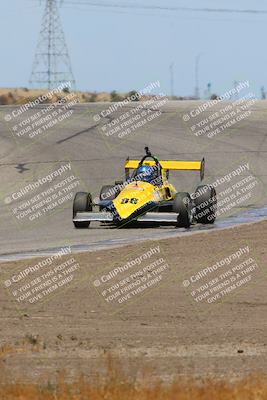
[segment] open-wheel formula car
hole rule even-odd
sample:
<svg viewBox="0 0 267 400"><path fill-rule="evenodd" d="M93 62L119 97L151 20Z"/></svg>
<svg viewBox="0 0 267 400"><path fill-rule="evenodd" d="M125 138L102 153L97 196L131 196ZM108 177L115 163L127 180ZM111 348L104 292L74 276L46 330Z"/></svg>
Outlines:
<svg viewBox="0 0 267 400"><path fill-rule="evenodd" d="M211 185L201 185L197 187L194 193L178 192L168 180L170 170L200 171L200 181L204 179L204 158L200 161L158 160L146 146L145 150L146 154L141 160L127 159L125 165L126 180L115 182L115 185L107 185L102 187L98 201L93 202L91 194L84 192L76 193L73 204L73 223L76 228L88 228L91 221L97 221L114 224L120 227L127 226L132 223L145 222L156 225L169 224L179 227L189 228L191 224L197 223L210 224L214 223L216 216L216 191ZM93 207L99 207L98 213L93 211Z"/></svg>

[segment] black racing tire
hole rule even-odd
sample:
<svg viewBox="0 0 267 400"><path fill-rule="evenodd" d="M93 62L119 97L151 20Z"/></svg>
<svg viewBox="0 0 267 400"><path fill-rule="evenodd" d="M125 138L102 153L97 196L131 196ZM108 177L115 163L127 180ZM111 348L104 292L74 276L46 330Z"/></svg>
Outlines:
<svg viewBox="0 0 267 400"><path fill-rule="evenodd" d="M191 215L192 201L190 195L186 192L180 192L178 193L177 193L173 201L173 212L178 213L179 213L177 220L176 227L180 227L189 228L191 224L191 218L190 213Z"/></svg>
<svg viewBox="0 0 267 400"><path fill-rule="evenodd" d="M195 219L197 223L208 224L212 224L216 221L217 200L216 195L216 191L214 187L210 185L199 185L196 190L194 195L195 213Z"/></svg>
<svg viewBox="0 0 267 400"><path fill-rule="evenodd" d="M74 198L73 205L73 219L79 211L80 212L92 211L92 198L90 193L82 192L77 192ZM90 224L90 222L76 222L78 221L74 222L73 221L75 228L82 229L88 228Z"/></svg>

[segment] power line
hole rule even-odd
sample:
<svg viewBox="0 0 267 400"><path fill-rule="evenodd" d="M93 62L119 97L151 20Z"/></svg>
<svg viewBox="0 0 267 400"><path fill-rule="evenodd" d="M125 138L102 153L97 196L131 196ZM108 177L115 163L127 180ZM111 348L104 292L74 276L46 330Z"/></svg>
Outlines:
<svg viewBox="0 0 267 400"><path fill-rule="evenodd" d="M199 14L206 14L204 13L212 14L216 13L223 14L228 14L253 15L258 16L267 14L267 10L243 9L236 9L214 8L201 8L185 7L163 6L153 5L149 6L138 4L114 3L106 3L108 2L101 3L89 0L87 1L77 0L57 0L59 5L65 6L65 8L83 11L88 11L92 10L96 11L105 8L109 12L115 13L126 14L130 11L131 12L134 10L143 10L144 14L134 14L137 15L154 16L158 14L148 14L148 11L153 11L156 13L161 11L174 12L181 12L192 13L196 12ZM41 3L46 0L27 0L29 1L33 1ZM85 6L85 8L79 8L79 6Z"/></svg>
<svg viewBox="0 0 267 400"><path fill-rule="evenodd" d="M174 97L174 62L172 62L169 67L170 75L170 89L171 97Z"/></svg>
<svg viewBox="0 0 267 400"><path fill-rule="evenodd" d="M80 5L92 7L110 8L127 9L155 10L160 11L171 11L194 12L214 13L243 14L267 14L267 10L243 9L238 9L216 8L205 8L187 7L171 6L149 5L136 4L116 3L101 3L93 1L86 1L76 0L78 1L70 0L64 0L63 5Z"/></svg>

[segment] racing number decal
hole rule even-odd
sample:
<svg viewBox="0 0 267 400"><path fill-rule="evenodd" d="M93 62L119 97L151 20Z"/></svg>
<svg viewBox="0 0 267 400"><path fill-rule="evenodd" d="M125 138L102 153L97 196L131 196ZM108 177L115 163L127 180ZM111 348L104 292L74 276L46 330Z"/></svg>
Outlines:
<svg viewBox="0 0 267 400"><path fill-rule="evenodd" d="M131 202L129 203L136 204L138 203L138 199L136 198L130 198L132 199L127 198L123 198L121 201L121 204L125 204Z"/></svg>

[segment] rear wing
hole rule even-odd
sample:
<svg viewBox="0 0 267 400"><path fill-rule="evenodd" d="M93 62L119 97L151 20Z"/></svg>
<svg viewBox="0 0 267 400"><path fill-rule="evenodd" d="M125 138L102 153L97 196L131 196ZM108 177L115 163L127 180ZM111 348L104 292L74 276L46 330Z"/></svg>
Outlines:
<svg viewBox="0 0 267 400"><path fill-rule="evenodd" d="M162 168L167 175L169 170L177 170L196 171L200 171L200 177L202 181L204 177L205 160L204 158L200 161L188 161L166 160L159 160L159 162ZM138 168L141 160L129 159L129 157L126 161L125 165L125 169L126 177L127 179L129 176L129 170ZM153 166L156 164L154 160L144 160L143 165Z"/></svg>

